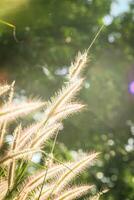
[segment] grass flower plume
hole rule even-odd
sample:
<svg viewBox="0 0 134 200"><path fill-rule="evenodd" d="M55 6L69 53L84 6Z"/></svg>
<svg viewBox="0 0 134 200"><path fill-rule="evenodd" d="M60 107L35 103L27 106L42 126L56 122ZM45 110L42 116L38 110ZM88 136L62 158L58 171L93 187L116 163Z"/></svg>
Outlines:
<svg viewBox="0 0 134 200"><path fill-rule="evenodd" d="M14 103L14 82L10 85L0 85L0 96L4 95L7 99L6 103L4 102L0 108L0 147L1 151L0 156L0 200L8 200L6 199L14 200L70 200L77 199L86 194L92 189L93 185L78 185L71 184L75 177L81 173L93 163L98 158L98 153L89 153L80 160L76 161L65 162L63 163L54 157L54 149L58 133L63 125L63 120L73 114L79 112L85 108L85 105L76 100L77 95L83 85L84 79L82 73L86 66L88 59L86 50L84 53L79 53L74 62L72 63L67 76L67 83L47 102L43 102L36 100L31 100L18 105ZM38 122L36 122L24 128L23 122L17 125L12 134L13 138L11 143L7 145L6 137L11 124L13 124L16 119L26 118L26 115L42 108L43 118ZM31 165L31 159L35 153L40 152L46 159L40 168L31 167L35 174L29 173ZM44 146L50 139L54 141L50 154L44 151ZM100 195L96 195L90 199L98 199Z"/></svg>

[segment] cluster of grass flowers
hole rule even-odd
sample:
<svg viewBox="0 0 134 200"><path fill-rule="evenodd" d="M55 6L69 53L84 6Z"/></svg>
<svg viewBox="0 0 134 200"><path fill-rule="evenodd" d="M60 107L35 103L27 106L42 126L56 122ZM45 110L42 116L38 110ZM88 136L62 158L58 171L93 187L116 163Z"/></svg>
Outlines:
<svg viewBox="0 0 134 200"><path fill-rule="evenodd" d="M14 82L10 85L0 85L0 95L4 98L4 102L0 109L0 147L1 151L0 156L0 199L22 200L70 200L77 199L86 194L95 186L92 185L73 185L72 182L76 176L82 172L92 164L98 158L98 153L94 152L86 155L78 161L62 162L54 157L54 148L59 131L63 125L62 121L70 115L79 112L86 106L76 100L76 96L82 87L84 80L81 74L86 65L88 57L86 50L83 54L79 53L74 62L72 63L67 76L67 81L61 89L47 102L43 102L35 100L22 103L18 105L14 103ZM23 127L23 123L18 125L12 133L13 137L12 141L6 146L6 135L8 135L8 128L17 118L21 118L34 111L39 109L43 109L43 117L39 122L35 122L26 128ZM46 158L43 165L36 168L31 160L33 155L39 151ZM50 153L44 152L44 147L49 139L53 139L54 143ZM88 198L92 200L98 200L101 193ZM5 101L5 95L8 100ZM28 172L32 170L32 174Z"/></svg>

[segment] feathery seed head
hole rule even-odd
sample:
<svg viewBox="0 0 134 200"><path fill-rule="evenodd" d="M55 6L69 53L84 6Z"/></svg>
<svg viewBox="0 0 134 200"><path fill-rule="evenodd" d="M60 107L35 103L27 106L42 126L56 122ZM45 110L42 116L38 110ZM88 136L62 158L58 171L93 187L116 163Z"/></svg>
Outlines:
<svg viewBox="0 0 134 200"><path fill-rule="evenodd" d="M88 52L86 51L83 53L78 52L78 54L74 62L75 63L71 63L71 66L69 70L69 74L68 76L69 80L73 81L80 78L81 77L81 73L84 69L86 66L88 58Z"/></svg>
<svg viewBox="0 0 134 200"><path fill-rule="evenodd" d="M84 158L79 161L74 163L71 168L71 170L69 170L61 176L57 182L56 183L54 188L53 189L52 193L57 194L66 187L71 180L78 174L80 173L94 161L97 157L98 153L93 153L89 155L84 157Z"/></svg>
<svg viewBox="0 0 134 200"><path fill-rule="evenodd" d="M0 122L6 121L10 121L16 118L21 116L21 117L25 115L26 114L27 114L44 106L44 103L40 102L29 102L27 103L22 103L18 105L11 104L11 105L4 107L0 109Z"/></svg>
<svg viewBox="0 0 134 200"><path fill-rule="evenodd" d="M89 190L94 186L85 185L81 185L83 186L78 186L69 188L69 189L62 192L59 196L59 197L53 199L56 200L72 200L78 198L79 198L89 192Z"/></svg>
<svg viewBox="0 0 134 200"><path fill-rule="evenodd" d="M0 96L7 92L8 92L9 88L10 90L10 85L0 85Z"/></svg>

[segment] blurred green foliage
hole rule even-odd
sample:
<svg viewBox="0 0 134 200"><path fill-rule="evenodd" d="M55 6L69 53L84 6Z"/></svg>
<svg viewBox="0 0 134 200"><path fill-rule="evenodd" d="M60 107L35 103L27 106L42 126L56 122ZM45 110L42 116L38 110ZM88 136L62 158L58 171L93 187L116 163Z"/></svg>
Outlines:
<svg viewBox="0 0 134 200"><path fill-rule="evenodd" d="M103 31L90 52L90 60L86 74L85 87L81 93L81 97L88 106L87 111L70 119L65 122L65 131L59 135L59 140L65 143L69 149L75 149L94 150L102 152L102 156L95 169L90 170L86 178L96 182L99 189L103 185L108 186L110 190L103 198L109 200L134 200L134 163L133 158L134 138L134 96L128 92L128 85L134 78L134 36L133 38L134 28L133 24L134 18L134 4L131 2L129 10L115 17L110 12L112 0L26 0L12 0L12 5L6 0L0 2L0 18L9 22L15 25L17 37L20 42L17 43L14 39L12 29L4 25L0 24L0 82L7 80L9 82L15 79L18 93L21 97L29 95L41 96L46 99L54 93L60 86L65 77L70 63L78 51L86 49L90 44L99 27L104 23L108 24ZM110 22L106 23L109 18Z"/></svg>

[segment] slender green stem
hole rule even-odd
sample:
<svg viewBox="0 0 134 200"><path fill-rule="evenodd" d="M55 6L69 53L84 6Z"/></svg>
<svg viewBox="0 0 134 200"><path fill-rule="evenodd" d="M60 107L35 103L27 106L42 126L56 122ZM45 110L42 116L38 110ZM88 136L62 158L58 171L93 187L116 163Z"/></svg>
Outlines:
<svg viewBox="0 0 134 200"><path fill-rule="evenodd" d="M88 53L89 51L93 45L100 34L103 28L104 28L104 23L100 28L92 41L87 50Z"/></svg>

